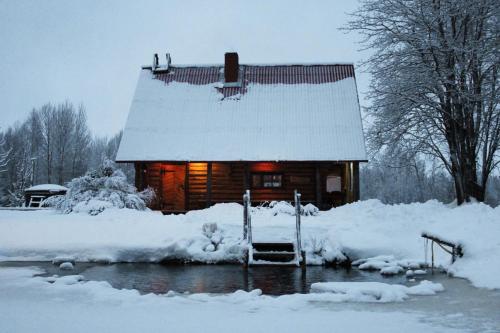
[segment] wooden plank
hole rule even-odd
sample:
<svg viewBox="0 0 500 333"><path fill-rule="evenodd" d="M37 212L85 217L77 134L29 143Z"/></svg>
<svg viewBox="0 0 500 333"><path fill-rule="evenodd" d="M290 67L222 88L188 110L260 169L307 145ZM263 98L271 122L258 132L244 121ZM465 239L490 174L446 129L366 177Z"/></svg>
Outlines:
<svg viewBox="0 0 500 333"><path fill-rule="evenodd" d="M359 201L360 199L360 191L359 172L359 162L353 162L354 169L353 172L353 177L354 175L353 181L354 191L353 196L353 200L355 201Z"/></svg>
<svg viewBox="0 0 500 333"><path fill-rule="evenodd" d="M249 190L251 186L250 179L250 172L249 163L245 163L244 166L244 184L245 190Z"/></svg>
<svg viewBox="0 0 500 333"><path fill-rule="evenodd" d="M184 167L185 171L184 180L184 210L189 210L189 163L186 162Z"/></svg>
<svg viewBox="0 0 500 333"><path fill-rule="evenodd" d="M322 196L321 181L321 177L319 164L316 163L315 168L315 193L316 205L320 210L322 207Z"/></svg>
<svg viewBox="0 0 500 333"><path fill-rule="evenodd" d="M207 167L207 182L206 184L207 190L206 194L207 192L206 204L207 208L211 206L212 196L212 162L208 162Z"/></svg>

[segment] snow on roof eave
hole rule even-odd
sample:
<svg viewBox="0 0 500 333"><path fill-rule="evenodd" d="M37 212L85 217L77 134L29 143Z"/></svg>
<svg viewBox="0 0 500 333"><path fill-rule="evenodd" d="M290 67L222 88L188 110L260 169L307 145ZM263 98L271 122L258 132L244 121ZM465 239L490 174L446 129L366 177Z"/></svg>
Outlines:
<svg viewBox="0 0 500 333"><path fill-rule="evenodd" d="M368 162L368 159L364 158L351 158L349 159L337 159L319 160L313 159L307 160L303 159L299 160L293 160L289 159L285 160L267 160L269 159L261 160L215 160L205 159L201 160L177 159L117 159L114 161L117 163L148 162L188 162L192 163L211 162L217 163L240 162L244 163L249 162L307 162L330 163L355 162Z"/></svg>

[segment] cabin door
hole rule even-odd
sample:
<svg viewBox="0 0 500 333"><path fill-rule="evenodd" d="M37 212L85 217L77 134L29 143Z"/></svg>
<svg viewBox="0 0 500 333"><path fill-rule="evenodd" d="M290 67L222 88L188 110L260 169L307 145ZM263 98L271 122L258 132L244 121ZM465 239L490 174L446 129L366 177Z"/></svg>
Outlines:
<svg viewBox="0 0 500 333"><path fill-rule="evenodd" d="M185 176L186 166L179 164L173 164L164 166L162 180L162 209L168 211L185 211Z"/></svg>

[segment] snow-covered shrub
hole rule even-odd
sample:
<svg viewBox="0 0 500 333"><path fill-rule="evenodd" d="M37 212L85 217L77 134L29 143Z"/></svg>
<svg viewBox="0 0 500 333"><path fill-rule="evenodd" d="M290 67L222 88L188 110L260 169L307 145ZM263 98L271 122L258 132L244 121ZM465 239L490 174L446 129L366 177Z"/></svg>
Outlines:
<svg viewBox="0 0 500 333"><path fill-rule="evenodd" d="M275 216L279 214L287 214L295 217L295 207L291 203L284 201L272 201L269 205L273 215ZM310 203L305 206L301 205L301 216L314 216L319 213L319 209L315 206Z"/></svg>
<svg viewBox="0 0 500 333"><path fill-rule="evenodd" d="M44 201L44 206L51 206L65 213L76 212L86 212L91 215L97 215L106 209L111 207L144 210L154 197L154 191L149 188L139 193L136 188L128 183L126 177L122 171L116 168L115 164L111 161L107 160L96 170L90 171L84 176L73 179L67 184L68 190L65 196L54 196Z"/></svg>
<svg viewBox="0 0 500 333"><path fill-rule="evenodd" d="M271 210L274 216L281 214L295 215L295 207L288 202L284 201L273 201L268 205Z"/></svg>
<svg viewBox="0 0 500 333"><path fill-rule="evenodd" d="M222 230L218 228L217 224L215 223L204 223L202 227L202 231L203 235L207 237L211 242L205 249L205 251L211 252L215 251L222 242L223 238Z"/></svg>
<svg viewBox="0 0 500 333"><path fill-rule="evenodd" d="M315 206L312 204L310 203L306 205L301 207L301 215L308 216L315 216L319 214L319 209Z"/></svg>

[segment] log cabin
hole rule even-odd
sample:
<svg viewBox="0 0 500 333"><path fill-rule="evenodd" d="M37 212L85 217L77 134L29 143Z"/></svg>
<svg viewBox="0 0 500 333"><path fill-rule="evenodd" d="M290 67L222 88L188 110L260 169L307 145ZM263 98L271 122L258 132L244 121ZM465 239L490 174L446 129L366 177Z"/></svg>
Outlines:
<svg viewBox="0 0 500 333"><path fill-rule="evenodd" d="M256 204L268 201L293 200L294 188L302 193L303 204L312 203L322 210L359 200L359 163L367 161L354 68L353 64L240 64L238 53L226 53L224 65L172 65L170 55L166 55L166 63L160 65L156 54L151 66L142 67L119 149L116 162L135 163L135 184L138 189L152 187L157 195L151 208L161 210L166 213L202 209L217 203L241 202L244 191L250 188L252 201Z"/></svg>

